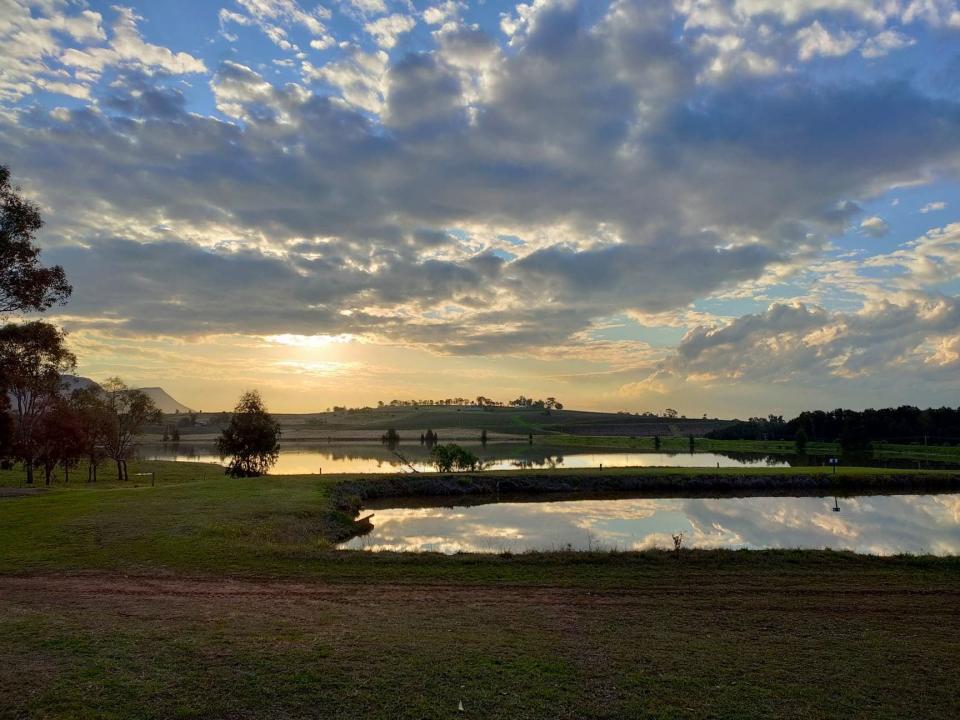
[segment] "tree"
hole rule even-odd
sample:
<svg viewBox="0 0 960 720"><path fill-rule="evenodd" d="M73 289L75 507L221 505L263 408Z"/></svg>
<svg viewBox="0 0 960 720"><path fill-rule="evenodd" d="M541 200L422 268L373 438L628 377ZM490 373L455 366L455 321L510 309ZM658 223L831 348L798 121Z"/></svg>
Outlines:
<svg viewBox="0 0 960 720"><path fill-rule="evenodd" d="M222 432L217 444L221 459L231 457L225 473L234 477L255 477L265 474L279 457L279 441L281 434L280 426L267 411L260 395L256 390L244 392L237 405L229 424Z"/></svg>
<svg viewBox="0 0 960 720"><path fill-rule="evenodd" d="M15 457L24 463L28 484L33 483L33 468L36 457L38 434L43 417L61 399L62 385L61 375L73 370L77 360L66 347L64 332L47 323L35 321L27 323L9 324L0 329L0 390L10 395L13 408L14 426L13 446Z"/></svg>
<svg viewBox="0 0 960 720"><path fill-rule="evenodd" d="M104 436L105 453L117 464L118 480L129 480L127 461L134 451L136 439L147 425L161 423L163 414L157 409L153 400L145 393L139 390L129 388L120 378L114 377L108 379L103 385L103 395L106 412L106 426Z"/></svg>
<svg viewBox="0 0 960 720"><path fill-rule="evenodd" d="M20 195L19 189L11 185L9 168L0 164L0 313L43 311L55 304L64 304L72 291L61 266L43 267L39 262L40 249L34 245L34 236L43 224L38 208Z"/></svg>
<svg viewBox="0 0 960 720"><path fill-rule="evenodd" d="M87 482L96 482L99 465L106 455L104 448L107 434L111 427L110 411L106 403L103 389L97 386L75 390L70 400L73 411L76 415L80 438L80 449L88 464Z"/></svg>
<svg viewBox="0 0 960 720"><path fill-rule="evenodd" d="M482 445L485 447L488 441L488 437L487 430L483 429L481 433L480 440Z"/></svg>
<svg viewBox="0 0 960 720"><path fill-rule="evenodd" d="M654 449L658 452L661 448L661 438L659 434L654 436Z"/></svg>
<svg viewBox="0 0 960 720"><path fill-rule="evenodd" d="M795 438L795 451L797 455L805 455L808 438L806 431L801 427L796 433Z"/></svg>
<svg viewBox="0 0 960 720"><path fill-rule="evenodd" d="M450 472L454 470L475 470L480 462L479 458L471 452L456 444L436 445L431 451L430 455L432 463L437 467L438 472Z"/></svg>
<svg viewBox="0 0 960 720"><path fill-rule="evenodd" d="M6 391L0 388L0 460L8 462L13 453L13 441L14 425L8 398Z"/></svg>
<svg viewBox="0 0 960 720"><path fill-rule="evenodd" d="M45 485L50 485L54 469L59 465L63 467L65 479L69 483L69 470L76 465L83 453L82 440L82 432L79 418L66 399L60 398L42 417L37 428L35 462L44 469Z"/></svg>

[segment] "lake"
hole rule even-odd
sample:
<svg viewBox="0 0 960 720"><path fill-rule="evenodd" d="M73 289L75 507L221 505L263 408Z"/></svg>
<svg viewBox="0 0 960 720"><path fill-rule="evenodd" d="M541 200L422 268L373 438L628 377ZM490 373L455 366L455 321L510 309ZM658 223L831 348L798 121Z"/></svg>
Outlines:
<svg viewBox="0 0 960 720"><path fill-rule="evenodd" d="M792 548L850 550L860 553L891 555L901 553L947 555L960 553L960 494L847 497L843 498L791 497L622 499L603 499L513 502L434 507L379 507L366 508L361 514L373 513L373 531L341 545L345 549L455 552L506 552L607 549L630 550L673 547L672 535L683 533L683 548Z"/></svg>
<svg viewBox="0 0 960 720"><path fill-rule="evenodd" d="M787 459L760 454L750 455L741 453L736 456L716 453L675 453L596 451L560 448L522 443L491 443L485 446L462 443L482 459L484 469L553 468L618 467L641 466L727 467L743 466L764 467L788 466ZM410 462L406 463L383 444L350 443L322 443L284 444L277 464L270 471L274 474L340 473L391 473L408 471L411 466L419 471L434 470L428 459L429 450L426 446L401 444L396 450ZM138 447L138 455L143 459L215 462L221 462L212 443L194 444L181 442L144 444Z"/></svg>

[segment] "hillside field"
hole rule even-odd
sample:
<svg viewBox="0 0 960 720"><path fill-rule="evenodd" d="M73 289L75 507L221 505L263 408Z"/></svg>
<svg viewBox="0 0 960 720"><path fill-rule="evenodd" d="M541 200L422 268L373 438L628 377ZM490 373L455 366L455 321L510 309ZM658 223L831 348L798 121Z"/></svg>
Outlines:
<svg viewBox="0 0 960 720"><path fill-rule="evenodd" d="M273 416L281 423L285 438L292 440L366 440L377 438L390 428L418 437L429 428L441 432L448 438L474 437L484 429L493 437L524 437L530 434L537 436L569 434L591 436L601 435L646 436L656 435L701 436L730 422L725 420L655 418L623 413L608 413L571 410L553 410L549 412L533 408L457 406L421 406L297 414L278 413ZM192 425L189 416L183 413L165 415L164 425L177 425L183 439L212 439L229 419L227 413L199 413ZM163 426L152 428L147 440L156 440L163 431Z"/></svg>

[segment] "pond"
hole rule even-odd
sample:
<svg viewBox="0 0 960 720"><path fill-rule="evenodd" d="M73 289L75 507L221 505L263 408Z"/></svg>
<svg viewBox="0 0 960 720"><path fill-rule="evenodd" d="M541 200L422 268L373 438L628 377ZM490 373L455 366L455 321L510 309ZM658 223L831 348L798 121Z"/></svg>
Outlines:
<svg viewBox="0 0 960 720"><path fill-rule="evenodd" d="M362 516L372 512L373 531L341 545L344 549L455 552L507 552L571 550L632 550L673 547L672 536L682 534L684 548L791 548L848 550L885 556L904 553L946 555L960 553L960 495L956 494L841 497L837 498L797 497L593 499L583 500L508 502L447 507L394 507L364 509Z"/></svg>
<svg viewBox="0 0 960 720"><path fill-rule="evenodd" d="M787 459L760 454L752 455L741 453L735 457L717 453L678 453L595 451L513 443L491 443L486 446L461 443L482 459L484 469L567 468L651 466L717 467L754 466L772 467L788 465ZM426 446L401 444L396 450L407 462L381 443L310 443L282 445L279 460L271 470L273 474L343 473L391 473L408 471L412 467L420 471L434 470L428 460L429 450ZM146 444L139 446L138 454L142 459L221 462L212 443L192 444L182 443Z"/></svg>

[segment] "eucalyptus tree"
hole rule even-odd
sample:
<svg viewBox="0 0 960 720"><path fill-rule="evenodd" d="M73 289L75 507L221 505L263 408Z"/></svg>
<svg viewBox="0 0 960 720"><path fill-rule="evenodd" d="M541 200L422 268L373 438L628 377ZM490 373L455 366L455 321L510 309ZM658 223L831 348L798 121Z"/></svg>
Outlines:
<svg viewBox="0 0 960 720"><path fill-rule="evenodd" d="M28 484L33 483L33 472L41 426L45 415L53 410L62 400L63 386L62 375L75 369L76 357L67 349L63 331L47 323L35 321L0 327L0 377L4 391L8 394L13 420L13 455L24 464Z"/></svg>
<svg viewBox="0 0 960 720"><path fill-rule="evenodd" d="M266 474L279 457L279 442L281 435L280 425L268 412L259 393L255 389L243 393L226 428L222 432L217 444L221 459L230 458L226 471L231 477L256 477Z"/></svg>
<svg viewBox="0 0 960 720"><path fill-rule="evenodd" d="M42 226L43 222L37 206L24 198L19 189L11 184L9 168L0 164L0 314L44 311L55 304L64 304L72 291L61 266L44 267L39 261L40 250L35 244L35 236Z"/></svg>

